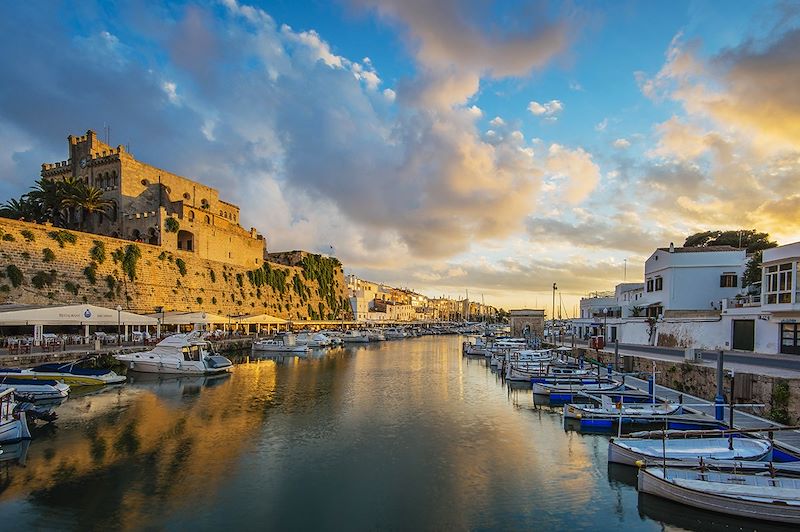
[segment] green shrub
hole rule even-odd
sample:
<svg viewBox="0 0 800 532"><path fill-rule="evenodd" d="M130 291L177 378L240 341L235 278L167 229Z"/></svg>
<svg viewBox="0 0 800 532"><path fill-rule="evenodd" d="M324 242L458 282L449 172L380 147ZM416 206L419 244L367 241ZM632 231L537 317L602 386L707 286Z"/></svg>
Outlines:
<svg viewBox="0 0 800 532"><path fill-rule="evenodd" d="M95 285L97 278L97 265L95 262L91 262L89 266L86 267L83 271L85 277L86 277L90 284Z"/></svg>
<svg viewBox="0 0 800 532"><path fill-rule="evenodd" d="M55 269L49 272L39 271L32 277L31 282L34 287L38 289L42 289L46 286L52 286L57 277Z"/></svg>
<svg viewBox="0 0 800 532"><path fill-rule="evenodd" d="M196 301L199 305L202 305L203 303L203 299L202 297L198 297L197 296Z"/></svg>
<svg viewBox="0 0 800 532"><path fill-rule="evenodd" d="M66 243L74 244L77 242L77 238L74 234L64 230L59 230L57 231L52 231L48 232L48 236L59 244L59 247L64 248Z"/></svg>
<svg viewBox="0 0 800 532"><path fill-rule="evenodd" d="M89 250L89 255L91 259L101 265L106 259L106 253L105 246L103 242L98 240L93 240L93 247Z"/></svg>
<svg viewBox="0 0 800 532"><path fill-rule="evenodd" d="M774 382L770 402L770 408L768 412L767 417L772 420L785 425L790 425L792 422L789 410L790 398L790 391L788 383L781 379Z"/></svg>
<svg viewBox="0 0 800 532"><path fill-rule="evenodd" d="M243 287L243 276L241 273L237 273L236 276L236 280L239 287Z"/></svg>
<svg viewBox="0 0 800 532"><path fill-rule="evenodd" d="M178 233L180 226L179 222L176 218L170 217L165 220L164 227L166 232L173 233Z"/></svg>
<svg viewBox="0 0 800 532"><path fill-rule="evenodd" d="M212 283L215 283L216 281L216 275L214 270L213 269L209 269L209 275Z"/></svg>
<svg viewBox="0 0 800 532"><path fill-rule="evenodd" d="M216 305L217 303L217 299L216 297L212 297L212 304Z"/></svg>
<svg viewBox="0 0 800 532"><path fill-rule="evenodd" d="M15 265L7 265L6 272L8 278L11 282L12 286L15 288L19 287L23 283L24 277L22 271Z"/></svg>
<svg viewBox="0 0 800 532"><path fill-rule="evenodd" d="M64 289L68 292L72 293L73 295L77 296L80 289L80 286L70 281L69 281L64 284Z"/></svg>
<svg viewBox="0 0 800 532"><path fill-rule="evenodd" d="M4 285L0 285L0 292L6 292L4 293L10 292L10 287L6 284L2 284Z"/></svg>
<svg viewBox="0 0 800 532"><path fill-rule="evenodd" d="M3 233L2 240L5 241L13 242L16 240L14 236L9 233L5 233L4 235Z"/></svg>
<svg viewBox="0 0 800 532"><path fill-rule="evenodd" d="M138 260L141 258L141 250L136 244L131 244L126 246L120 261L122 265L122 269L127 275L130 281L134 281L136 278L136 272Z"/></svg>
<svg viewBox="0 0 800 532"><path fill-rule="evenodd" d="M166 259L167 257L167 253L164 251L163 251L159 254L158 259L162 261Z"/></svg>
<svg viewBox="0 0 800 532"><path fill-rule="evenodd" d="M35 241L35 236L32 231L25 229L21 231L20 232L23 237L27 242L31 242Z"/></svg>
<svg viewBox="0 0 800 532"><path fill-rule="evenodd" d="M43 261L46 262L53 262L56 258L56 256L54 252L49 248L44 248L42 251L43 257Z"/></svg>
<svg viewBox="0 0 800 532"><path fill-rule="evenodd" d="M175 259L175 264L181 276L186 276L187 272L186 264L184 260L180 258L176 258L178 259Z"/></svg>

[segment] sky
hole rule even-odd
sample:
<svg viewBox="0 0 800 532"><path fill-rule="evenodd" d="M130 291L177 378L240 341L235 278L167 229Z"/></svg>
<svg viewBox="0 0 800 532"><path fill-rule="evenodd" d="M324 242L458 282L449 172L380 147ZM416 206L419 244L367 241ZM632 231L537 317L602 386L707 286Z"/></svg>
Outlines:
<svg viewBox="0 0 800 532"><path fill-rule="evenodd" d="M241 223L265 233L270 251L301 249L338 255L347 273L436 296L464 297L505 308L550 308L551 286L557 283L565 313L572 314L581 295L642 279L644 261L654 250L700 230L758 228L782 243L800 241L800 4L795 2L681 1L564 2L459 0L352 0L60 2L54 0L10 3L0 24L0 201L23 194L37 177L42 163L66 159L66 136L109 127L111 145L124 144L140 160L219 188L222 199L241 205Z"/></svg>

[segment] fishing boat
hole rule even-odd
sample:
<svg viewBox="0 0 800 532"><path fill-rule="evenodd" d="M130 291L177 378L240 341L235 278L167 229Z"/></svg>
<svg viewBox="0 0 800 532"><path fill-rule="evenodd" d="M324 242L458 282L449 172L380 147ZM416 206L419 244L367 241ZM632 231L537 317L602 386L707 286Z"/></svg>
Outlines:
<svg viewBox="0 0 800 532"><path fill-rule="evenodd" d="M0 442L12 442L32 438L28 426L25 412L18 409L14 394L14 389L10 388L0 393Z"/></svg>
<svg viewBox="0 0 800 532"><path fill-rule="evenodd" d="M6 377L20 379L55 380L71 386L92 386L122 383L127 379L124 375L119 375L109 369L82 368L81 364L85 363L88 359L83 359L77 361L62 363L51 363L43 364L26 369L10 368L4 368L0 370L0 378Z"/></svg>
<svg viewBox="0 0 800 532"><path fill-rule="evenodd" d="M684 460L714 459L760 461L768 460L772 451L772 445L769 441L755 438L738 437L734 438L720 437L701 438L653 439L623 438L613 439L609 441L608 456L608 462L635 465L638 461L653 462L660 460Z"/></svg>
<svg viewBox="0 0 800 532"><path fill-rule="evenodd" d="M169 336L160 342L150 351L114 355L117 360L126 364L133 371L174 375L207 375L225 372L232 366L232 362L227 358L214 353L209 343L203 339L199 330L188 333L177 334Z"/></svg>
<svg viewBox="0 0 800 532"><path fill-rule="evenodd" d="M289 345L282 340L278 339L265 339L254 342L252 347L256 351L287 353L306 353L311 349L306 345Z"/></svg>
<svg viewBox="0 0 800 532"><path fill-rule="evenodd" d="M356 330L348 330L342 337L343 343L368 343L369 339L368 335ZM387 331L386 338L389 339L388 330Z"/></svg>
<svg viewBox="0 0 800 532"><path fill-rule="evenodd" d="M608 380L586 379L577 377L575 378L561 378L549 380L545 382L536 382L540 379L535 380L532 385L533 393L539 395L552 395L557 394L572 395L584 392L610 392L619 390L625 388L622 382L614 380Z"/></svg>
<svg viewBox="0 0 800 532"><path fill-rule="evenodd" d="M640 467L638 474L637 487L640 492L671 500L692 507L740 517L800 525L800 479L768 475L708 471L707 468L695 469L654 467Z"/></svg>
<svg viewBox="0 0 800 532"><path fill-rule="evenodd" d="M682 410L682 405L670 403L640 403L636 404L612 403L608 396L602 395L600 406L596 406L577 404L568 404L563 406L563 414L566 419L605 418L613 419L620 418L626 421L630 421L638 419L645 419L649 420L655 417L675 415L679 415Z"/></svg>
<svg viewBox="0 0 800 532"><path fill-rule="evenodd" d="M12 377L0 377L0 392L13 388L17 397L31 402L43 401L60 400L67 397L71 386L55 380L25 379L20 379Z"/></svg>

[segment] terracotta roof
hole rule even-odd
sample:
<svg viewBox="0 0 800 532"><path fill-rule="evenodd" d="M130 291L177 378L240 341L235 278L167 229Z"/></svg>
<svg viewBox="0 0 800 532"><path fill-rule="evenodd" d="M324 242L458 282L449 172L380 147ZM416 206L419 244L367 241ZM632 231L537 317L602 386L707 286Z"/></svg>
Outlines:
<svg viewBox="0 0 800 532"><path fill-rule="evenodd" d="M677 253L708 252L719 252L740 251L738 250L746 251L745 248L738 248L727 245L720 245L716 246L681 247L675 247L673 252ZM669 252L669 248L667 247L656 248L662 251Z"/></svg>

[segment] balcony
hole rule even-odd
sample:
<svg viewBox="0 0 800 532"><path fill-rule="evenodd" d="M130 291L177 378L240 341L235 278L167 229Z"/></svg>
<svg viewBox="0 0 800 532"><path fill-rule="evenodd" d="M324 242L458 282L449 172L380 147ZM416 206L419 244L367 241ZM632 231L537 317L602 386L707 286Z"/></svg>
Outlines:
<svg viewBox="0 0 800 532"><path fill-rule="evenodd" d="M754 294L752 295L743 296L739 296L732 298L728 298L724 301L726 302L725 308L736 308L759 307L761 306L761 294Z"/></svg>

